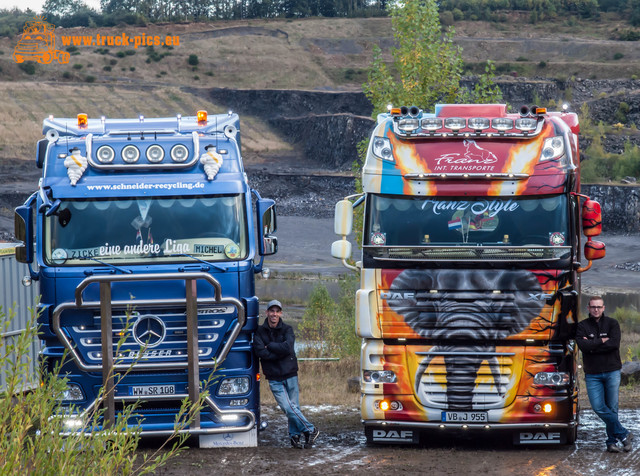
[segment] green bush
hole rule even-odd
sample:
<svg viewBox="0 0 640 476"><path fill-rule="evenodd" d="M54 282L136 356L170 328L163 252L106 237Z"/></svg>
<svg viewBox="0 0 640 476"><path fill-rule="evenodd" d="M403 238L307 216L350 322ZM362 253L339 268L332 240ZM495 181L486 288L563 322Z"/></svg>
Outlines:
<svg viewBox="0 0 640 476"><path fill-rule="evenodd" d="M178 437L179 431L187 426L194 412L189 413L186 398L178 415L174 434L154 453L140 459L136 452L140 437L140 428L127 428L127 420L135 411L135 405L126 406L112 426L104 430L99 430L104 413L101 409L105 394L100 396L94 411L84 419L80 428L71 431L66 425L68 410L59 405L67 388L67 378L60 375L60 366L43 365L33 379L40 385L32 385L25 391L29 383L29 370L34 367L29 358L33 344L37 339L37 321L35 312L31 309L31 318L24 331L16 336L4 339L0 351L0 365L5 375L5 386L0 396L0 448L1 474L20 474L46 475L61 474L87 474L108 475L153 474L172 457L181 451L186 435ZM15 313L9 308L7 316L0 306L0 329L3 334L10 329ZM202 402L191 408L200 411ZM120 373L116 379L125 376Z"/></svg>
<svg viewBox="0 0 640 476"><path fill-rule="evenodd" d="M20 63L18 66L22 71L29 75L34 75L36 71L36 65L32 62L23 62L25 63Z"/></svg>
<svg viewBox="0 0 640 476"><path fill-rule="evenodd" d="M92 75L88 75L85 77L85 81L89 83L91 83L95 82L96 78L96 77Z"/></svg>
<svg viewBox="0 0 640 476"><path fill-rule="evenodd" d="M640 333L640 312L633 307L629 308L623 308L619 307L613 312L612 317L619 321L622 332L636 333Z"/></svg>
<svg viewBox="0 0 640 476"><path fill-rule="evenodd" d="M617 52L613 55L613 59L615 60L619 60L623 58L624 56L624 54L619 52Z"/></svg>
<svg viewBox="0 0 640 476"><path fill-rule="evenodd" d="M331 297L325 285L321 284L315 286L311 294L301 323L298 329L298 337L307 344L299 355L309 357L337 357L341 358L359 355L360 344L361 340L355 335L355 294L359 284L359 279L354 273L340 278L340 292L337 304Z"/></svg>
<svg viewBox="0 0 640 476"><path fill-rule="evenodd" d="M83 65L79 63L77 63L72 66L73 68L74 69L79 70L83 68Z"/></svg>
<svg viewBox="0 0 640 476"><path fill-rule="evenodd" d="M199 64L199 60L197 55L195 54L190 54L187 61L190 66L196 66Z"/></svg>

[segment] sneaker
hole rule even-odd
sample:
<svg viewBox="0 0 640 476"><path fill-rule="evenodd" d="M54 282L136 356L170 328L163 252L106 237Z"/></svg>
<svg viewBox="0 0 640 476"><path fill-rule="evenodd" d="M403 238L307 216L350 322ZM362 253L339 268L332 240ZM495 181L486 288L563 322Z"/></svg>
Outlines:
<svg viewBox="0 0 640 476"><path fill-rule="evenodd" d="M628 432L627 436L622 440L623 448L625 452L628 452L632 450L632 446L633 434L630 432Z"/></svg>
<svg viewBox="0 0 640 476"><path fill-rule="evenodd" d="M300 440L300 435L294 435L290 437L291 445L294 448L298 449L302 449L303 447L303 445L301 441Z"/></svg>
<svg viewBox="0 0 640 476"><path fill-rule="evenodd" d="M616 444L611 444L607 445L607 452L614 453L621 453L622 451L622 449Z"/></svg>
<svg viewBox="0 0 640 476"><path fill-rule="evenodd" d="M315 441L319 435L319 431L316 427L312 432L306 432L304 433L305 437L305 443L304 447L308 449L312 447Z"/></svg>

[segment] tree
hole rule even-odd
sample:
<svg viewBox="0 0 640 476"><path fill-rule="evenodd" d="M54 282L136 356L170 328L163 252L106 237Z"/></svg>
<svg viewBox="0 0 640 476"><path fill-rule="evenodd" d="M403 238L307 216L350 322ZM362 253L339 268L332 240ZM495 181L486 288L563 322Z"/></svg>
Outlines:
<svg viewBox="0 0 640 476"><path fill-rule="evenodd" d="M43 6L43 13L46 17L50 17L54 16L59 18L62 17L69 17L83 10L87 10L90 8L81 0L46 0Z"/></svg>
<svg viewBox="0 0 640 476"><path fill-rule="evenodd" d="M365 93L374 106L374 117L385 110L388 104L412 106L416 105L430 110L436 102L448 103L477 101L490 102L498 102L502 100L501 92L493 83L493 65L488 63L485 74L479 78L476 88L470 92L460 87L463 65L460 48L453 43L454 30L450 27L443 35L438 12L438 3L434 0L408 0L403 3L393 3L388 8L392 21L392 28L395 41L398 46L391 49L393 64L391 70L396 72L395 77L385 62L380 47L374 47L373 58L368 74L368 80L363 87Z"/></svg>

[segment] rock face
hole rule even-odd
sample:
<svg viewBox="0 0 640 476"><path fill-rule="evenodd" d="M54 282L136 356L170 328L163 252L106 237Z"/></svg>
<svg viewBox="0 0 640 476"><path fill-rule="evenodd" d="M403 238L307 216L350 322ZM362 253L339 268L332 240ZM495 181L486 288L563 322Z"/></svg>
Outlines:
<svg viewBox="0 0 640 476"><path fill-rule="evenodd" d="M634 186L590 185L582 185L582 192L601 204L603 217L603 231L610 232L632 234L640 233L640 186Z"/></svg>
<svg viewBox="0 0 640 476"><path fill-rule="evenodd" d="M295 146L303 152L306 157L313 158L313 162L322 168L327 168L335 170L350 170L352 164L357 156L357 145L363 138L368 137L375 123L371 118L351 114L341 113L339 114L309 115L301 117L281 117L268 120L269 124L282 132L285 137Z"/></svg>

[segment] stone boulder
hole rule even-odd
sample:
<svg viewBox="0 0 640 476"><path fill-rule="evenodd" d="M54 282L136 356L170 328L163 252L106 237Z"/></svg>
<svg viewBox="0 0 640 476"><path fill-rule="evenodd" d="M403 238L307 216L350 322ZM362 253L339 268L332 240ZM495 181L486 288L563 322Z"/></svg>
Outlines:
<svg viewBox="0 0 640 476"><path fill-rule="evenodd" d="M640 382L640 361L635 360L633 361L624 363L622 367L621 374L621 385L626 385L633 382Z"/></svg>

